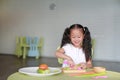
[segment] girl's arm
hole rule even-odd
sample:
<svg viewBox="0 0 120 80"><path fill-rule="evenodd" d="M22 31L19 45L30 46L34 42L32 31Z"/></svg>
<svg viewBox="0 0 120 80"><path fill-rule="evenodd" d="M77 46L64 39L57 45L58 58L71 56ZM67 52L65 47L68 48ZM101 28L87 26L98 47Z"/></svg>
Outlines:
<svg viewBox="0 0 120 80"><path fill-rule="evenodd" d="M93 65L92 66L92 61L93 60L89 59L86 64L87 68L91 68Z"/></svg>
<svg viewBox="0 0 120 80"><path fill-rule="evenodd" d="M61 48L57 50L55 54L56 54L56 57L68 60L72 60L71 57L68 56L63 53L65 53L63 48Z"/></svg>
<svg viewBox="0 0 120 80"><path fill-rule="evenodd" d="M61 48L57 50L55 54L57 55L55 56L59 58L66 59L71 67L72 64L73 66L74 64L74 63L71 57L68 56L64 54L65 52L63 48Z"/></svg>

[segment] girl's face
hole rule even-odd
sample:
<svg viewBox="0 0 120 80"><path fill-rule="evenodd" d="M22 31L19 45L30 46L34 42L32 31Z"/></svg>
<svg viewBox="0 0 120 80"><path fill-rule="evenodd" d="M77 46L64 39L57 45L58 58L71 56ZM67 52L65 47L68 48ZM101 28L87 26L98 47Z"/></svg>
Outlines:
<svg viewBox="0 0 120 80"><path fill-rule="evenodd" d="M71 29L70 36L70 38L72 43L75 47L79 47L80 49L81 45L79 44L82 44L84 36L82 29Z"/></svg>

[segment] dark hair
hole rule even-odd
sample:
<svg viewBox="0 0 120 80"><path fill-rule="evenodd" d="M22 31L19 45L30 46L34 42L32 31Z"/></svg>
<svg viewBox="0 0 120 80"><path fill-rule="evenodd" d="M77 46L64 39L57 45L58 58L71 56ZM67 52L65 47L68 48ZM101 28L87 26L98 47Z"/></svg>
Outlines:
<svg viewBox="0 0 120 80"><path fill-rule="evenodd" d="M71 27L66 28L63 34L62 41L61 42L61 46L59 47L61 47L68 43L71 43L70 37L70 33L71 29L76 29L74 28L82 29L84 36L83 43L82 44L83 50L85 54L86 60L87 61L92 58L91 51L92 53L91 48L92 48L91 41L91 36L89 31L87 27L83 27L82 25L78 24L74 24L70 26Z"/></svg>

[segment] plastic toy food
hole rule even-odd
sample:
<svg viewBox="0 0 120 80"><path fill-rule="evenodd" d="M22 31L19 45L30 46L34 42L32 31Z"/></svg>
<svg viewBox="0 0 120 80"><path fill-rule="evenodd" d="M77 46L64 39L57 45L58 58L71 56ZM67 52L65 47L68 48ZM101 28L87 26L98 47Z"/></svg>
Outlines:
<svg viewBox="0 0 120 80"><path fill-rule="evenodd" d="M47 64L40 64L38 69L37 72L42 74L46 74L50 72L50 71Z"/></svg>
<svg viewBox="0 0 120 80"><path fill-rule="evenodd" d="M98 73L105 72L107 70L103 67L93 67L94 72Z"/></svg>
<svg viewBox="0 0 120 80"><path fill-rule="evenodd" d="M39 65L39 68L43 70L44 70L48 69L48 65L46 64L43 64Z"/></svg>
<svg viewBox="0 0 120 80"><path fill-rule="evenodd" d="M79 73L86 72L86 69L83 69L80 64L77 65L69 67L64 67L63 70L64 73Z"/></svg>

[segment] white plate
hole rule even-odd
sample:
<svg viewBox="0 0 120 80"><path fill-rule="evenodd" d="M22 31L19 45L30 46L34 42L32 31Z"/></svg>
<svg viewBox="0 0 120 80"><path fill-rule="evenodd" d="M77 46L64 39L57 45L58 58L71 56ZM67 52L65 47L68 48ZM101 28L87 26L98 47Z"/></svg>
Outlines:
<svg viewBox="0 0 120 80"><path fill-rule="evenodd" d="M26 74L32 76L49 76L61 73L63 71L59 68L51 67L49 67L50 71L50 73L44 74L37 73L37 69L40 67L23 67L25 68L20 68L18 71L21 73Z"/></svg>

